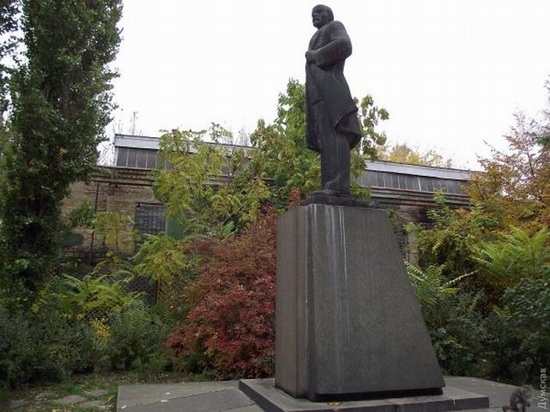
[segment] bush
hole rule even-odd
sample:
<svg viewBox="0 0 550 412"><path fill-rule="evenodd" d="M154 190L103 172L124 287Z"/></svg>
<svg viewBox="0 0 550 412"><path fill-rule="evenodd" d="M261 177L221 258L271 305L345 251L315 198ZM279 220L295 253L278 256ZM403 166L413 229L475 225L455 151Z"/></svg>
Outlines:
<svg viewBox="0 0 550 412"><path fill-rule="evenodd" d="M75 373L90 372L98 368L129 369L133 367L160 369L166 368L169 358L163 346L169 331L168 323L152 309L145 306L137 294L125 292L124 287L131 276L120 263L109 259L99 269L105 269L111 264L112 273L100 275L93 273L81 279L66 275L54 277L38 294L33 306L17 304L17 299L5 298L0 299L0 387L12 388L37 381L62 381Z"/></svg>
<svg viewBox="0 0 550 412"><path fill-rule="evenodd" d="M495 307L489 319L490 340L487 345L489 358L492 366L491 374L494 378L505 381L517 383L534 383L538 377L540 366L550 364L550 271L546 270L537 278L523 278L514 286L506 290L500 304L501 308Z"/></svg>
<svg viewBox="0 0 550 412"><path fill-rule="evenodd" d="M83 372L92 370L97 359L94 347L94 337L92 329L86 324L71 324L59 311L51 310L44 310L36 313L30 312L9 312L4 306L0 306L0 352L2 356L0 360L0 381L6 387L16 387L20 385L37 381L60 381L68 377L75 372Z"/></svg>
<svg viewBox="0 0 550 412"><path fill-rule="evenodd" d="M32 375L32 339L30 326L25 316L20 313L10 314L8 310L4 305L0 305L0 345L0 386L4 386L13 387L20 383L28 381Z"/></svg>
<svg viewBox="0 0 550 412"><path fill-rule="evenodd" d="M42 311L31 318L31 327L33 343L34 374L37 380L54 381L61 381L66 379L74 373L83 372L89 372L93 370L99 356L95 348L93 331L87 323L72 323L63 318L59 312L50 312Z"/></svg>
<svg viewBox="0 0 550 412"><path fill-rule="evenodd" d="M0 306L0 381L0 387L15 388L25 384L42 381L61 382L75 373L91 372L98 368L109 368L113 370L124 370L135 369L143 371L159 372L169 367L169 355L163 345L169 332L169 324L151 309L143 306L128 308L122 312L113 312L104 320L81 321L73 322L60 312L53 310L45 310L35 313L9 313L4 306Z"/></svg>
<svg viewBox="0 0 550 412"><path fill-rule="evenodd" d="M521 279L538 277L542 272L550 270L550 233L547 228L542 228L533 234L529 233L521 228L511 227L508 233L496 240L480 242L473 257L480 267L481 273L489 285L501 296L505 289L514 285Z"/></svg>
<svg viewBox="0 0 550 412"><path fill-rule="evenodd" d="M153 312L150 308L141 305L129 308L119 313L112 313L108 319L109 331L105 346L105 352L112 370L128 370L134 367L141 369L149 367L164 369L168 364L168 354L163 346L169 332L169 327L165 320Z"/></svg>
<svg viewBox="0 0 550 412"><path fill-rule="evenodd" d="M437 357L444 372L449 375L464 376L486 376L488 366L485 357L485 346L487 338L486 323L482 315L476 308L482 294L458 293L447 298L438 308L438 313L435 319L428 319L427 323Z"/></svg>
<svg viewBox="0 0 550 412"><path fill-rule="evenodd" d="M42 291L34 308L39 311L43 305L55 305L62 314L74 321L106 318L110 312L121 312L125 308L138 304L142 301L139 293L126 291L126 286L135 278L131 270L131 264L110 254L97 265L93 272L80 278L66 274L52 279Z"/></svg>
<svg viewBox="0 0 550 412"><path fill-rule="evenodd" d="M430 266L424 270L406 262L409 275L413 288L421 306L423 316L431 338L440 365L446 374L477 376L484 374L486 366L483 360L486 335L486 323L477 307L482 293L472 294L463 292L459 287L460 282L472 274L467 274L448 280L443 274L445 269L444 265Z"/></svg>
<svg viewBox="0 0 550 412"><path fill-rule="evenodd" d="M190 373L205 374L221 379L241 377L264 377L273 374L274 338L275 270L275 222L277 214L272 208L266 208L256 222L243 234L228 238L224 241L213 238L199 239L191 245L190 250L202 258L198 265L200 274L186 289L184 298L192 307L185 320L170 336L166 344L173 352L177 367Z"/></svg>

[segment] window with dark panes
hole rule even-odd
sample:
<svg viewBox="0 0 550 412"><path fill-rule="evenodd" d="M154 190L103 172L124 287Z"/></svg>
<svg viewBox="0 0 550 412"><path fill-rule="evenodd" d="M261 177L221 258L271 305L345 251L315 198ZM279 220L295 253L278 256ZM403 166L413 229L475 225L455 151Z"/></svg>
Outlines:
<svg viewBox="0 0 550 412"><path fill-rule="evenodd" d="M136 167L137 161L137 150L135 149L129 149L128 157L128 161L126 166L131 167Z"/></svg>
<svg viewBox="0 0 550 412"><path fill-rule="evenodd" d="M116 165L119 166L127 166L128 156L129 149L127 148L119 148L117 152L117 156Z"/></svg>
<svg viewBox="0 0 550 412"><path fill-rule="evenodd" d="M134 220L135 229L141 234L157 234L165 230L165 223L164 214L165 206L161 204L156 204L150 203L140 202L136 204Z"/></svg>
<svg viewBox="0 0 550 412"><path fill-rule="evenodd" d="M155 169L157 166L157 152L152 150L148 150L147 163L147 168L150 169Z"/></svg>
<svg viewBox="0 0 550 412"><path fill-rule="evenodd" d="M148 150L137 149L137 158L136 167L141 168L146 168L147 166L147 160Z"/></svg>

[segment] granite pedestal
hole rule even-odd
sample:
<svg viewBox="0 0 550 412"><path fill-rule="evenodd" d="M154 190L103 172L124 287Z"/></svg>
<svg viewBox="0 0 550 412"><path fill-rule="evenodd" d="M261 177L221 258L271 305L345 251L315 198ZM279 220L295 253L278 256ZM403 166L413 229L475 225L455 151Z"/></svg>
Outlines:
<svg viewBox="0 0 550 412"><path fill-rule="evenodd" d="M317 401L394 398L398 397L440 395L445 384L405 268L401 254L386 212L377 209L318 204L294 207L279 219L277 241L276 362L275 385L293 397Z"/></svg>
<svg viewBox="0 0 550 412"><path fill-rule="evenodd" d="M240 380L239 385L240 390L252 399L263 411L270 412L332 412L336 411L349 412L432 412L455 411L490 412L489 408L490 404L488 397L449 385L444 388L442 395L404 397L369 400L336 401L332 402L313 402L306 399L293 397L274 386L274 379L258 379L254 380Z"/></svg>

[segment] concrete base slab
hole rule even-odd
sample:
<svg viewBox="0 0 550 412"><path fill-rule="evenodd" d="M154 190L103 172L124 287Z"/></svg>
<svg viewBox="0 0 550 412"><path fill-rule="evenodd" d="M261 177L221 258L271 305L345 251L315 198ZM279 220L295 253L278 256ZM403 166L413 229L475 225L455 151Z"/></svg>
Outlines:
<svg viewBox="0 0 550 412"><path fill-rule="evenodd" d="M239 381L229 382L187 382L167 384L131 385L123 385L119 387L117 406L117 412L136 412L140 411L155 412L167 412L171 410L190 412L204 411L207 406L209 412L218 411L245 412L260 412L264 410L239 389ZM505 384L472 377L451 377L447 376L443 378L447 386L445 392L452 391L454 387L460 390L489 397L490 407L485 409L471 407L460 412L502 412L502 406L508 404L509 398L515 386ZM322 403L331 411L336 410L339 405L349 406L350 402L344 403ZM11 405L0 404L0 410L7 409L14 409L24 407L16 401ZM544 408L539 407L535 401L529 410L543 412ZM312 403L302 399L304 408L300 411L307 411L307 405ZM541 391L534 391L534 399L541 396ZM235 395L239 400L239 406L235 407ZM455 399L455 395L450 393L445 395ZM376 406L375 401L370 401L372 406Z"/></svg>
<svg viewBox="0 0 550 412"><path fill-rule="evenodd" d="M436 412L466 410L487 410L490 406L488 397L450 386L443 389L443 395L400 398L393 398L378 400L335 402L313 402L303 398L294 398L276 387L274 379L260 379L256 380L240 380L239 389L248 396L267 412L301 412L305 411L332 412L336 409L340 411L362 412Z"/></svg>
<svg viewBox="0 0 550 412"><path fill-rule="evenodd" d="M132 412L178 412L182 411L197 412L218 412L230 410L234 412L257 412L259 409L250 398L246 396L238 389L235 381L228 382L199 382L161 385L157 384L131 385L126 385L119 387L117 403L117 411Z"/></svg>

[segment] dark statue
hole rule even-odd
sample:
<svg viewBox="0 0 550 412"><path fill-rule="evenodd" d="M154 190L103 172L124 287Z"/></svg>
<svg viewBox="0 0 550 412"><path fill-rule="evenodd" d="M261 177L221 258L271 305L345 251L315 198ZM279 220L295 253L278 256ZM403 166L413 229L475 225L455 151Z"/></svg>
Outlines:
<svg viewBox="0 0 550 412"><path fill-rule="evenodd" d="M309 148L321 153L321 172L322 190L316 194L328 196L350 196L350 152L361 140L361 130L357 115L358 109L351 96L349 87L343 73L346 58L352 54L351 42L343 24L334 20L333 12L328 6L318 5L312 9L312 24L318 29L310 41L306 57L306 108L307 130L306 143Z"/></svg>

